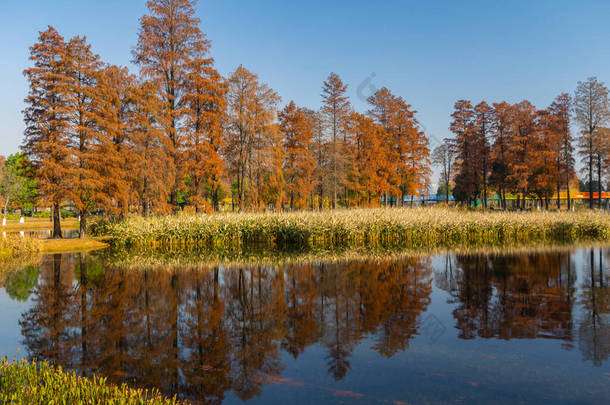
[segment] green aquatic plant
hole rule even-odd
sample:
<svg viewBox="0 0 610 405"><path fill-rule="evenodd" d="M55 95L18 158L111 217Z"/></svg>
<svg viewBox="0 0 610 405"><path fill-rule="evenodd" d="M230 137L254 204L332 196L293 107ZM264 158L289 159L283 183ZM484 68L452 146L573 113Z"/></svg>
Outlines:
<svg viewBox="0 0 610 405"><path fill-rule="evenodd" d="M90 379L68 372L63 371L60 367L54 367L45 362L22 360L15 362L10 362L5 358L0 360L0 404L89 404L142 405L146 404L157 405L170 405L180 403L175 399L163 398L157 391L134 389L125 385L117 386L107 383L105 378L94 377Z"/></svg>

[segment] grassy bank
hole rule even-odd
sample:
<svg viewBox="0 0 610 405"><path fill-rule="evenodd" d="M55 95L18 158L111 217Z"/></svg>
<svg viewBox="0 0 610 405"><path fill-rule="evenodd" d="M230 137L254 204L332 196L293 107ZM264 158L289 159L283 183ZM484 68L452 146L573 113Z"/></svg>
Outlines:
<svg viewBox="0 0 610 405"><path fill-rule="evenodd" d="M8 236L6 237L0 237L0 260L8 260L18 258L26 258L34 256L41 253L49 254L54 253L76 252L102 249L108 247L108 244L104 242L103 238L89 239L54 239L42 240L35 238L15 236Z"/></svg>
<svg viewBox="0 0 610 405"><path fill-rule="evenodd" d="M97 224L94 228L95 233L112 238L114 244L119 247L151 248L164 250L185 249L229 249L239 247L260 245L280 249L290 247L334 249L348 247L392 246L414 248L424 247L429 248L463 246L501 246L509 244L536 243L569 243L588 240L604 241L610 239L610 215L602 212L553 213L549 212L514 213L462 211L438 208L414 209L402 208L398 209L367 209L330 211L318 213L308 212L273 214L231 214L166 216L146 218L131 217L117 224Z"/></svg>
<svg viewBox="0 0 610 405"><path fill-rule="evenodd" d="M41 253L57 253L76 252L96 250L108 247L109 245L102 240L103 239L49 239L41 242Z"/></svg>
<svg viewBox="0 0 610 405"><path fill-rule="evenodd" d="M5 404L121 404L152 404L167 405L179 403L174 399L164 398L155 391L135 390L124 385L119 387L106 383L105 379L96 377L89 379L51 367L48 363L37 363L24 360L17 362L9 362L4 358L0 362L0 403Z"/></svg>
<svg viewBox="0 0 610 405"><path fill-rule="evenodd" d="M0 231L7 232L21 232L51 230L53 229L53 223L47 218L32 218L26 217L23 224L19 223L19 220L7 220L7 223L5 227L0 226ZM61 220L61 226L62 230L75 230L79 228L79 221L74 218Z"/></svg>

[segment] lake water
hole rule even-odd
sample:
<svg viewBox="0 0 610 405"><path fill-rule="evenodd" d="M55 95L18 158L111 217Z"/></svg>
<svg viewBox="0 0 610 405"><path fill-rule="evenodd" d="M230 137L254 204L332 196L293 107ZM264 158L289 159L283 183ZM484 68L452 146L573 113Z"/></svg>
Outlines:
<svg viewBox="0 0 610 405"><path fill-rule="evenodd" d="M34 231L18 231L2 232L2 237L9 236L17 236L33 238L38 239L47 239L51 238L52 234L52 230L38 230ZM80 231L75 229L63 229L62 232L62 237L66 239L71 239L78 238Z"/></svg>
<svg viewBox="0 0 610 405"><path fill-rule="evenodd" d="M160 266L133 270L117 267L112 257L104 253L49 255L38 265L23 267L5 280L0 292L0 355L44 358L85 375L97 374L108 376L111 381L158 388L163 392L202 403L303 404L510 404L610 404L610 249L597 247L510 254L445 254L432 256L326 262L322 259L305 264L261 265L167 269Z"/></svg>

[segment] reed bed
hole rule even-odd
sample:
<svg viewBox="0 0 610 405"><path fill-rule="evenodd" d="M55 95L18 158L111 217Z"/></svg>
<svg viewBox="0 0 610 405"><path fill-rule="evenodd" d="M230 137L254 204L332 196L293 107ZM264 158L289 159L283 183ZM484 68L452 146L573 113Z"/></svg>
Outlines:
<svg viewBox="0 0 610 405"><path fill-rule="evenodd" d="M155 391L139 390L130 388L125 385L119 386L108 384L104 378L93 377L92 379L81 377L73 373L64 372L61 368L55 368L44 362L37 363L33 361L23 360L16 362L9 362L5 358L0 361L0 404L119 404L123 405L140 404L169 405L178 404L178 400L165 398Z"/></svg>
<svg viewBox="0 0 610 405"><path fill-rule="evenodd" d="M440 208L403 208L383 209L379 208L312 212L251 214L177 215L146 218L130 217L119 223L96 224L94 228L98 236L106 235L111 237L116 247L150 248L160 250L242 249L249 246L262 246L278 249L300 248L327 249L362 247L388 247L431 248L465 246L498 246L529 243L571 243L579 241L604 241L610 239L610 214L602 212L491 212L463 211Z"/></svg>
<svg viewBox="0 0 610 405"><path fill-rule="evenodd" d="M16 258L22 258L36 255L41 251L42 245L40 240L33 238L17 236L8 236L4 237L0 237L0 260L5 261Z"/></svg>

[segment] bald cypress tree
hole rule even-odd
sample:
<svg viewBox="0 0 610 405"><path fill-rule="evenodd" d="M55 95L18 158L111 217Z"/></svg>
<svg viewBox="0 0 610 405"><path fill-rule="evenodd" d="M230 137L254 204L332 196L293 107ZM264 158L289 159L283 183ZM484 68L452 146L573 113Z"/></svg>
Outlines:
<svg viewBox="0 0 610 405"><path fill-rule="evenodd" d="M584 82L579 82L574 96L573 103L574 116L575 120L582 128L581 135L578 139L579 152L585 165L588 178L589 200L589 208L593 209L593 188L595 160L600 143L600 134L599 129L605 126L610 120L610 111L609 92L604 83L600 82L594 77L590 77ZM601 199L599 199L599 204L601 207ZM598 190L601 191L601 184Z"/></svg>
<svg viewBox="0 0 610 405"><path fill-rule="evenodd" d="M162 104L157 120L169 141L172 166L176 168L174 173L168 173L173 190L170 197L171 204L176 204L177 190L182 184L180 171L183 167L182 152L185 132L184 123L185 113L183 99L188 87L188 77L194 60L201 56L202 50L209 46L204 34L199 28L200 20L195 16L194 1L186 0L150 0L147 2L148 14L140 19L140 28L138 42L133 52L134 61L140 68L142 76L156 85L158 96Z"/></svg>
<svg viewBox="0 0 610 405"><path fill-rule="evenodd" d="M114 152L104 148L105 140L100 130L100 124L99 115L101 110L100 97L97 86L98 75L102 65L98 55L92 52L90 46L83 37L74 37L67 44L65 56L68 79L61 90L66 100L65 109L68 125L69 152L72 158L66 165L64 169L69 171L72 183L69 189L68 197L74 204L78 211L80 219L80 238L86 237L87 217L92 210L100 203L108 203L103 183L107 180L105 169L108 153Z"/></svg>
<svg viewBox="0 0 610 405"><path fill-rule="evenodd" d="M186 77L186 91L184 97L185 115L184 168L189 180L189 189L190 199L198 211L203 206L207 206L206 193L210 197L212 210L219 211L220 183L225 170L224 162L221 156L221 151L226 145L222 128L222 119L226 112L227 103L224 97L228 88L227 84L213 66L213 59L207 57L208 47L200 49L200 55L189 64L189 72Z"/></svg>
<svg viewBox="0 0 610 405"><path fill-rule="evenodd" d="M69 132L69 118L66 113L67 100L64 93L70 81L66 56L67 48L64 39L54 28L49 26L47 30L40 32L37 43L30 47L30 60L34 65L23 72L29 82L29 92L25 102L24 118L26 126L22 148L32 162L41 198L52 207L53 230L52 237L61 239L60 207L63 200L69 196L74 180L74 173L72 169Z"/></svg>
<svg viewBox="0 0 610 405"><path fill-rule="evenodd" d="M342 169L345 164L344 155L347 131L346 128L351 108L348 97L346 94L348 86L344 84L339 76L335 73L331 73L327 79L323 84L322 91L322 95L323 105L321 111L325 118L329 141L329 155L331 163L330 187L332 195L332 208L336 208L339 188L345 181L345 174Z"/></svg>

